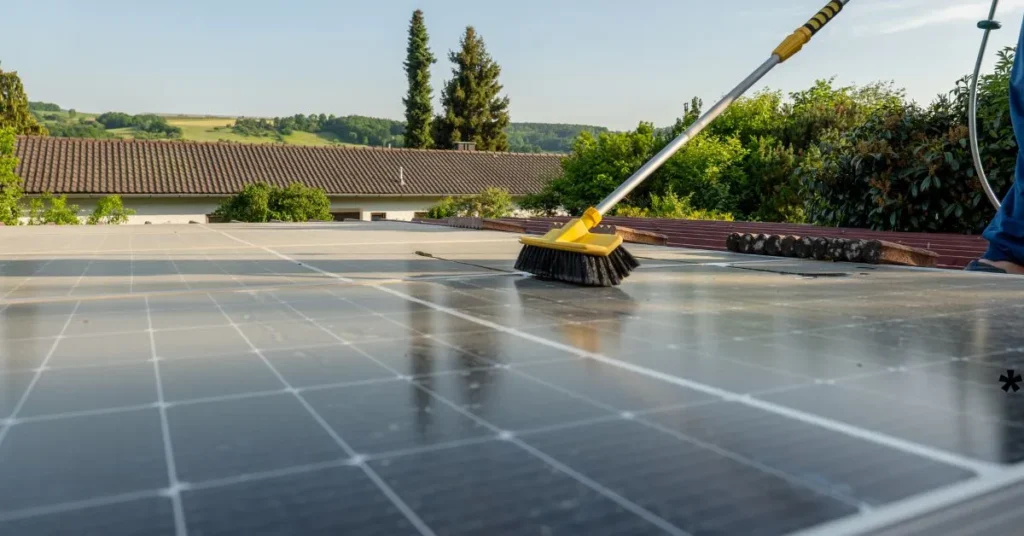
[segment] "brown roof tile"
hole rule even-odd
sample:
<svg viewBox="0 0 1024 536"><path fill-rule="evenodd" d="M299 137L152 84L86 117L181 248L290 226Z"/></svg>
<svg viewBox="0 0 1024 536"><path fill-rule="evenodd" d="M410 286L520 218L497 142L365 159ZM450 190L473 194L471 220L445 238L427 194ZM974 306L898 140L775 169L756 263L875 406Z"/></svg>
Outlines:
<svg viewBox="0 0 1024 536"><path fill-rule="evenodd" d="M49 137L18 137L15 155L21 160L17 172L24 180L26 193L188 195L227 195L239 192L245 184L258 181L280 186L295 182L324 189L329 195L448 195L477 193L489 186L504 188L516 196L537 191L545 181L559 174L559 155L348 147L312 147L273 145L166 141L102 140ZM404 171L405 187L399 184L399 167Z"/></svg>

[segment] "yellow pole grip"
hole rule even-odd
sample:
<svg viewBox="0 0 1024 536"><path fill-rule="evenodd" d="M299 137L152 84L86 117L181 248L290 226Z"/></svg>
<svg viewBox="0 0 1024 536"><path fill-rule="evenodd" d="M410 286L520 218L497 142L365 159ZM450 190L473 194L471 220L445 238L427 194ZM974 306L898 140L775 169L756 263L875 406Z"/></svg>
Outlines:
<svg viewBox="0 0 1024 536"><path fill-rule="evenodd" d="M800 51L810 40L814 35L837 15L843 8L844 2L837 0L832 0L803 26L799 28L784 40L772 53L780 57L780 63L785 61Z"/></svg>

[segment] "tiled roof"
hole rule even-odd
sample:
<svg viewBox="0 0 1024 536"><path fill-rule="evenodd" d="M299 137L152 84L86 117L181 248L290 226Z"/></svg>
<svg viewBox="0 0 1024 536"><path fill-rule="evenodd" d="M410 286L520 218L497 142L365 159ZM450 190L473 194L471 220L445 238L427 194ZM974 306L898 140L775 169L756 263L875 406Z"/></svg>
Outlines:
<svg viewBox="0 0 1024 536"><path fill-rule="evenodd" d="M18 137L16 152L20 162L17 172L24 180L26 193L186 195L225 195L239 192L245 184L258 181L281 186L294 182L324 189L329 195L433 195L474 194L489 186L504 188L515 195L536 192L545 181L559 174L559 155L348 147L311 147L276 145L165 141L103 140L48 137ZM400 185L399 172L401 167L405 185Z"/></svg>

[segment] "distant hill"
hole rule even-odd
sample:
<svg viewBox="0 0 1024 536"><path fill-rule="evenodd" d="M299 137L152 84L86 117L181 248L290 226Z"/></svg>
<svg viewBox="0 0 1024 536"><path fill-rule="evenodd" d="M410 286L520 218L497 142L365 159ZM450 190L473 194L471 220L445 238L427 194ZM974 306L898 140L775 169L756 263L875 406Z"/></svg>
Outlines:
<svg viewBox="0 0 1024 536"><path fill-rule="evenodd" d="M276 118L234 118L222 116L197 116L162 114L140 114L134 116L115 112L100 114L78 112L64 109L54 103L30 102L32 113L48 128L52 136L100 138L171 139L249 143L276 143L317 146L332 145L401 146L404 124L396 120L358 116L337 117L323 114L299 115ZM584 130L597 134L608 130L603 127L580 125L537 123L513 123L507 128L511 152L547 152L566 153L570 151L573 139Z"/></svg>
<svg viewBox="0 0 1024 536"><path fill-rule="evenodd" d="M506 131L509 139L510 150L517 152L545 152L566 153L570 152L573 140L583 131L588 131L595 135L609 130L604 127L582 125L547 123L511 123Z"/></svg>

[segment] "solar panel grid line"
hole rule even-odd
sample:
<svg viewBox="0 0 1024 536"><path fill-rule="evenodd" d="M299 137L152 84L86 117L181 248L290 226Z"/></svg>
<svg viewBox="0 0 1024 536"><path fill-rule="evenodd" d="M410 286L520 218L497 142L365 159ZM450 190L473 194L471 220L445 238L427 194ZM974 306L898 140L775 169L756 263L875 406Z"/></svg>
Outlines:
<svg viewBox="0 0 1024 536"><path fill-rule="evenodd" d="M7 419L6 425L0 429L0 446L2 446L5 439L11 430L17 423L19 414L45 370L49 361L54 353L61 340L59 335L51 346L49 351L29 382L23 393L16 403ZM66 320L61 331L61 335L70 324L80 304L78 301Z"/></svg>
<svg viewBox="0 0 1024 536"><path fill-rule="evenodd" d="M505 430L467 410L419 383L413 383L414 386L435 399L450 407L455 411L480 424L498 435L500 439L511 443L552 467L572 478L668 533L678 536L693 536L689 533L629 499L580 473L556 459L546 454L518 438L516 434Z"/></svg>
<svg viewBox="0 0 1024 536"><path fill-rule="evenodd" d="M241 328L234 324L223 308L209 292L208 297L232 324L237 332L273 373L292 393L304 408L314 419L331 437L346 454L355 460L359 460L359 455L326 421L286 379L258 348L254 345ZM391 502L423 536L435 536L433 532L420 518L376 473L368 464L361 462L357 464Z"/></svg>
<svg viewBox="0 0 1024 536"><path fill-rule="evenodd" d="M172 502L175 525L176 536L187 536L188 532L181 497L182 484L178 478L173 446L168 418L160 367L160 360L156 351L156 342L152 330L152 317L148 298L144 298L146 305L146 314L149 336L151 359L156 384L157 406L160 420L162 440L164 451L168 481L168 487L166 494Z"/></svg>
<svg viewBox="0 0 1024 536"><path fill-rule="evenodd" d="M474 369L440 371L409 376L401 375L393 377L332 383L295 388L288 388L185 399L161 403L166 408L231 401L285 394L311 392L400 381L418 380L456 375L486 368ZM644 410L633 410L628 417L620 415L581 420L520 430L515 433L522 435L551 431L619 418L627 418L699 406L708 403L718 403L720 400L710 399L706 401L667 405ZM39 415L17 419L17 425L32 423L129 412L160 407L160 402ZM568 359L557 359L534 361L522 364L508 364L500 367L509 370L514 370L522 366L531 366L581 360L575 357ZM806 387L808 384L794 385L761 390L750 394L757 396L762 396ZM392 453L386 452L372 457L389 457ZM8 422L0 419L0 424Z"/></svg>
<svg viewBox="0 0 1024 536"><path fill-rule="evenodd" d="M84 417L108 415L119 413L124 413L137 411L147 409L154 409L160 406L156 403L141 404L129 405L69 412L51 413L20 418L16 421L18 426L27 424L79 418Z"/></svg>
<svg viewBox="0 0 1024 536"><path fill-rule="evenodd" d="M185 286L188 291L194 290L187 280L170 253L166 249L164 254L166 259L172 266L181 283Z"/></svg>
<svg viewBox="0 0 1024 536"><path fill-rule="evenodd" d="M263 250L283 260L302 266L326 276L345 282L353 283L353 279L347 278L334 273L319 269L307 263L303 263L265 246L260 246L233 236L223 231L217 230L213 230L231 239L249 246ZM202 226L207 229L211 229L208 226Z"/></svg>
<svg viewBox="0 0 1024 536"><path fill-rule="evenodd" d="M106 243L108 237L105 237L98 247L93 251L92 256L86 264L86 265L82 272L67 293L66 296L71 297L82 281L85 277L89 270L95 262L96 259L101 255L102 245Z"/></svg>
<svg viewBox="0 0 1024 536"><path fill-rule="evenodd" d="M972 459L941 450L861 428L768 402L738 395L729 391L656 371L552 341L465 314L450 308L420 299L383 286L372 287L404 299L415 302L445 313L542 344L568 351L628 370L718 396L726 400L734 400L746 405L833 430L848 435L888 446L940 462L970 470L982 475L992 474L1000 469L997 465ZM302 263L309 269L337 278L341 277L306 263ZM291 261L298 261L265 247L269 252ZM217 231L233 239L229 233Z"/></svg>
<svg viewBox="0 0 1024 536"><path fill-rule="evenodd" d="M354 467L352 457L347 456L336 460L294 466L266 471L254 472L207 480L189 484L189 491L211 489L215 488L265 480L305 473L311 473L333 468L347 466Z"/></svg>
<svg viewBox="0 0 1024 536"><path fill-rule="evenodd" d="M135 501L140 499L160 497L164 496L166 488L151 489L89 498L81 500L65 502L4 512L0 512L0 522L7 522L16 520L64 513L121 503Z"/></svg>
<svg viewBox="0 0 1024 536"><path fill-rule="evenodd" d="M297 388L298 392L309 392L401 380L430 378L457 374L475 369L438 371L432 373L409 376L401 375L391 378L360 380L315 385ZM107 414L157 407L153 404L141 404L108 408L51 414L20 418L16 421L20 424ZM171 407L233 400L290 393L289 389L281 389L186 399L163 403L165 407ZM755 391L748 394L752 396L764 396L803 388L820 382L810 382ZM519 367L585 359L580 357L532 361L528 363L502 365L507 369L515 369ZM58 367L48 367L44 370L66 370L70 369L116 367L123 366L122 362ZM834 378L836 382L881 376L890 372L880 371ZM326 348L337 346L351 346L343 343L334 343L282 348L278 348L273 351L299 349ZM683 407L689 405L682 405L635 412L637 414L652 413ZM216 359L224 356L212 355L213 356L180 357L175 359L195 359L199 360ZM907 367L908 371L934 366L936 363L921 363ZM439 339L433 339L437 343L452 347L466 353L473 353ZM536 430L546 430L552 427L542 427ZM38 371L39 368L22 371ZM5 423L6 419L0 420L0 424Z"/></svg>
<svg viewBox="0 0 1024 536"><path fill-rule="evenodd" d="M155 488L125 493L15 510L0 513L0 521L6 521L89 508L96 506L131 501L147 497L166 496L167 488ZM353 459L347 456L337 460L318 463L297 465L269 471L249 472L222 478L218 478L180 484L181 491L207 489L230 485L242 482L251 482L302 473L313 472L333 467L353 464ZM379 452L359 456L362 462L389 459L463 447L475 444L494 441L504 441L498 435L456 440L418 447ZM623 419L622 415L610 415L600 418L585 419L556 425L518 431L516 435L523 436L562 430L604 422ZM648 414L698 406L703 403L695 403L687 405L675 405L638 412L638 414ZM149 407L132 408L132 412ZM286 389L282 392L290 392Z"/></svg>
<svg viewBox="0 0 1024 536"><path fill-rule="evenodd" d="M7 291L1 296L0 295L0 300L4 300L10 295L19 289L23 285L34 277L56 259L55 257L51 257L38 268L30 275L26 277L15 286Z"/></svg>
<svg viewBox="0 0 1024 536"><path fill-rule="evenodd" d="M554 390L585 401L590 404L601 407L620 415L627 419L635 421L694 445L758 470L835 499L860 509L869 508L864 502L854 497L838 493L798 478L752 459L664 427L643 418L643 412L632 411L604 403L587 396L547 381L537 376L524 371L520 368L509 368L513 373ZM437 340L440 344L458 349L458 347L445 341ZM716 403L721 401L715 400L710 400L706 403ZM398 323L395 319L387 319L393 322ZM680 408L692 406L684 404Z"/></svg>
<svg viewBox="0 0 1024 536"><path fill-rule="evenodd" d="M732 401L833 430L841 433L898 449L937 461L974 471L980 474L991 474L1001 469L996 465L971 459L869 430L860 428L836 421L768 402L759 400L698 382L677 377L595 353L580 349L497 324L384 287L375 287L396 296L404 298L469 321L474 322L535 342L581 355L611 365L720 397L724 400Z"/></svg>
<svg viewBox="0 0 1024 536"><path fill-rule="evenodd" d="M549 464L623 507L671 534L675 534L679 536L689 536L689 534L631 501L595 482L577 473L561 463L545 455L538 456L539 451L527 445L513 436L508 436L508 440ZM508 433L504 430L457 405L417 382L412 382L412 385L470 419L490 429L496 434L504 436ZM344 342L345 339L335 334L315 321L306 316L286 302L277 298L283 304L302 316L322 330ZM402 377L401 373L353 344L354 348L369 359ZM329 427L324 421L322 426ZM384 485L384 481L380 481L380 485ZM313 411L312 407L308 408Z"/></svg>

